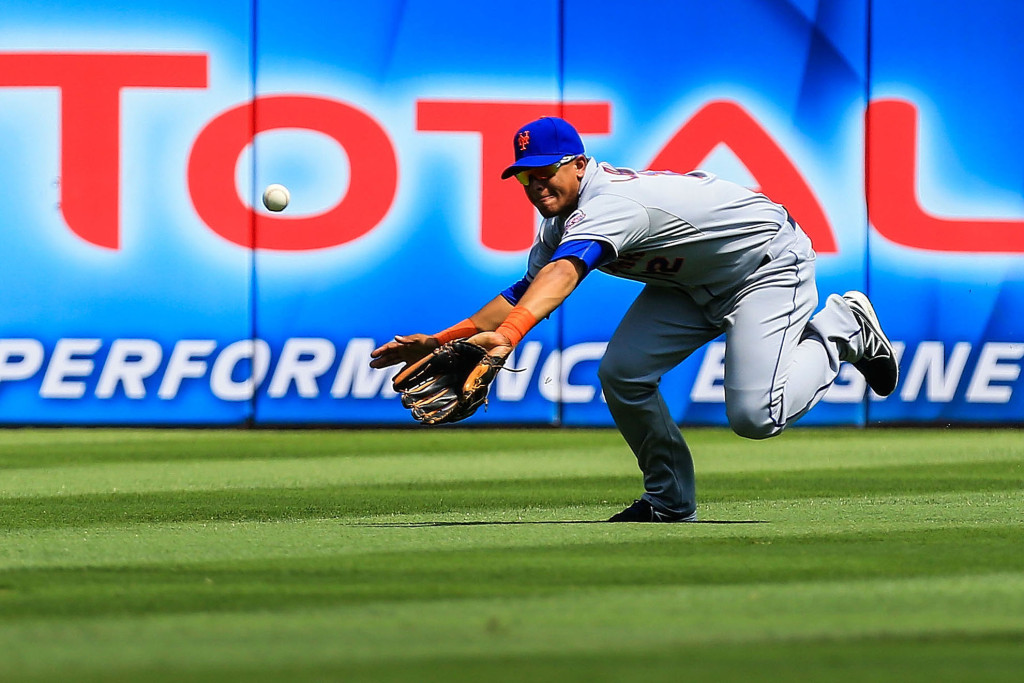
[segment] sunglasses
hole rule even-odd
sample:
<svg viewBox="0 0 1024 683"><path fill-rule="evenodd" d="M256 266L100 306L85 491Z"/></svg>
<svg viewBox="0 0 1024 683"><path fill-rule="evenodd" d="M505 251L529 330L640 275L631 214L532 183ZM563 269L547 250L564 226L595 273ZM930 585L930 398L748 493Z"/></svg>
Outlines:
<svg viewBox="0 0 1024 683"><path fill-rule="evenodd" d="M573 161L577 158L577 155L567 155L557 162L544 167L534 168L521 171L515 174L515 178L524 186L528 186L533 178L543 181L549 180L557 171L560 167Z"/></svg>

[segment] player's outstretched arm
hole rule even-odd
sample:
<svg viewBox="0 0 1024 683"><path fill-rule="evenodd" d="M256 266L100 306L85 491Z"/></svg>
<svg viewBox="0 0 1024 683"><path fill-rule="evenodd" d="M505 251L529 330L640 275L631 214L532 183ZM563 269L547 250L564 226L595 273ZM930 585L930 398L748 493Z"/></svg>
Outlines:
<svg viewBox="0 0 1024 683"><path fill-rule="evenodd" d="M514 308L508 305L499 324L469 338L469 341L485 348L489 355L505 358L535 323L551 314L574 290L586 274L586 268L582 262L574 258L563 258L550 263L540 270Z"/></svg>
<svg viewBox="0 0 1024 683"><path fill-rule="evenodd" d="M505 319L513 307L509 302L499 295L470 317L453 326L432 335L420 334L396 335L393 340L384 344L371 352L371 367L382 368L402 363L409 364L418 361L446 342L458 339L470 337L481 331L496 329Z"/></svg>
<svg viewBox="0 0 1024 683"><path fill-rule="evenodd" d="M402 363L412 363L426 356L439 346L437 338L424 334L413 334L409 335L396 335L393 340L382 345L371 352L370 366L374 368L383 368Z"/></svg>
<svg viewBox="0 0 1024 683"><path fill-rule="evenodd" d="M586 272L582 262L576 263L570 258L555 261L543 267L514 307L501 294L471 318L433 336L399 337L372 353L377 356L370 364L378 367L417 344L425 347L442 344L435 352L407 365L393 380L394 389L401 394L403 406L410 409L414 418L424 424L443 424L460 421L472 415L485 402L490 388L513 348L539 320L554 311L574 289ZM452 341L468 337L467 341Z"/></svg>
<svg viewBox="0 0 1024 683"><path fill-rule="evenodd" d="M528 310L539 320L544 319L557 309L579 284L587 273L586 266L580 259L572 257L558 259L547 264L539 272L519 301L517 305Z"/></svg>

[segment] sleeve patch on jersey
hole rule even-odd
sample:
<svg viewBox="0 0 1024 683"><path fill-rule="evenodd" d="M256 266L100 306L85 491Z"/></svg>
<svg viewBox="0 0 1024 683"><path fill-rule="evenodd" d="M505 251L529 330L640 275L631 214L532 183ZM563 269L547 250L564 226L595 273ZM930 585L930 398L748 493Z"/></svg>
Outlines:
<svg viewBox="0 0 1024 683"><path fill-rule="evenodd" d="M564 226L564 230L568 230L575 225L581 222L585 218L585 214L582 210L576 209L566 220Z"/></svg>

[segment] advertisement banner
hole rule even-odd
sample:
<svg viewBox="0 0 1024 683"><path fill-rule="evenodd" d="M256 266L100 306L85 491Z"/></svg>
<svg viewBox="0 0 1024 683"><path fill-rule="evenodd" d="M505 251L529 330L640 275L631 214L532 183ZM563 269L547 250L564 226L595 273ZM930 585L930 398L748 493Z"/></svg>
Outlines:
<svg viewBox="0 0 1024 683"><path fill-rule="evenodd" d="M0 278L6 304L0 317L0 420L6 423L241 423L249 417L252 406L237 391L241 368L230 365L230 344L252 339L252 253L228 242L197 217L186 168L200 132L220 110L251 99L251 3L241 0L213 3L187 1L178 4L139 1L129 10L121 3L62 3L6 2L0 30L0 159L0 177L6 196Z"/></svg>
<svg viewBox="0 0 1024 683"><path fill-rule="evenodd" d="M529 6L495 3L236 0L220 3L39 3L11 0L0 28L0 174L7 196L0 273L6 304L0 318L0 424L409 424L389 381L397 368L371 370L368 352L398 334L436 332L468 316L522 277L539 218L516 181L500 181L518 125L543 115L561 115L579 128L589 154L618 167L683 171L699 167L763 192L785 206L815 243L820 297L856 288L869 293L901 356L902 386L885 401L872 396L850 365L802 424L1022 421L1020 366L1024 361L1023 150L1015 129L1024 112L1024 87L1015 73L1024 56L1024 9L1012 2L912 2L732 0L716 3L649 2L642 11L611 2L552 0ZM611 425L596 373L604 348L640 287L596 272L519 346L499 380L473 424ZM666 375L660 385L677 421L689 424L724 424L722 342L717 339ZM263 208L259 197L270 182L287 186L292 202L279 214Z"/></svg>
<svg viewBox="0 0 1024 683"><path fill-rule="evenodd" d="M916 2L874 4L871 51L871 103L868 115L867 194L871 221L869 282L880 311L903 346L901 385L893 396L870 407L872 419L899 422L1019 422L1024 420L1024 385L1021 381L1021 364L1024 359L1024 145L1018 132L1024 112L1024 87L1017 68L1024 58L1024 4L990 1L967 6L952 1Z"/></svg>

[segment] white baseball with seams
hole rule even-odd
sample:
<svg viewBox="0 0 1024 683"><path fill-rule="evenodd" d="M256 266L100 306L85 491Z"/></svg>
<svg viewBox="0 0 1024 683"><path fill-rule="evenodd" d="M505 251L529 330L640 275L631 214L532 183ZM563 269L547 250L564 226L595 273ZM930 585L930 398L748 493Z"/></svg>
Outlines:
<svg viewBox="0 0 1024 683"><path fill-rule="evenodd" d="M270 184L265 190L263 194L263 202L265 207L271 211L278 212L286 208L290 200L290 194L287 188L280 184Z"/></svg>

